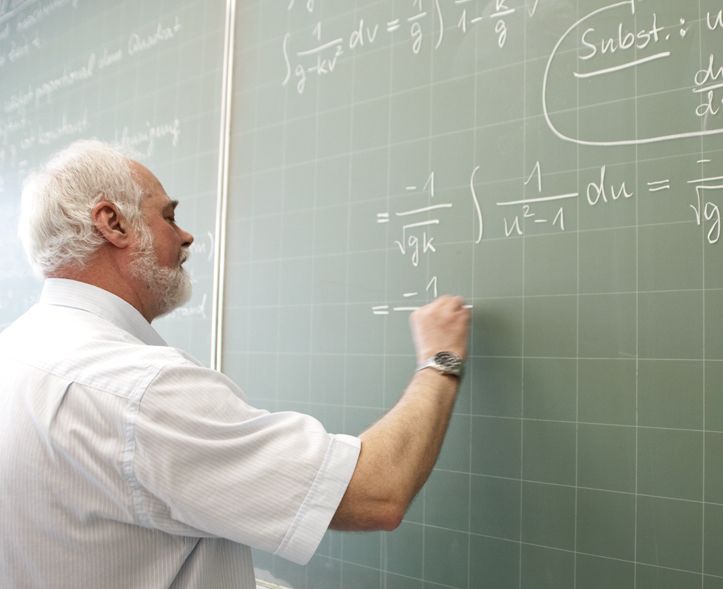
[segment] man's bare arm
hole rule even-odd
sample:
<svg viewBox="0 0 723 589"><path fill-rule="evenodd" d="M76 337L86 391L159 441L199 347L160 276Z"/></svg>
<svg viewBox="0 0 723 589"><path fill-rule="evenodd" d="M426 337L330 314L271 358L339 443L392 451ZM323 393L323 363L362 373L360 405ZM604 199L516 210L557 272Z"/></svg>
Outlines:
<svg viewBox="0 0 723 589"><path fill-rule="evenodd" d="M399 525L411 501L427 479L439 455L456 397L459 381L458 377L442 374L433 369L425 369L415 374L399 402L381 419L361 435L362 447L357 465L347 490L331 522L331 528L346 530L394 529ZM441 297L432 303L415 312L410 319L418 361L421 362L441 351L451 351L465 357L467 348L467 337L470 314L459 297Z"/></svg>

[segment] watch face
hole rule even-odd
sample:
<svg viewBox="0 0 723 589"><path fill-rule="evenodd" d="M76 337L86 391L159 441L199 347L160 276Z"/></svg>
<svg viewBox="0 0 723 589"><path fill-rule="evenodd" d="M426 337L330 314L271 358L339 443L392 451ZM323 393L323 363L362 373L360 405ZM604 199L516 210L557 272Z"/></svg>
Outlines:
<svg viewBox="0 0 723 589"><path fill-rule="evenodd" d="M461 357L454 353L443 351L445 352L440 352L435 355L434 359L436 363L452 371L458 371L462 365L462 361Z"/></svg>

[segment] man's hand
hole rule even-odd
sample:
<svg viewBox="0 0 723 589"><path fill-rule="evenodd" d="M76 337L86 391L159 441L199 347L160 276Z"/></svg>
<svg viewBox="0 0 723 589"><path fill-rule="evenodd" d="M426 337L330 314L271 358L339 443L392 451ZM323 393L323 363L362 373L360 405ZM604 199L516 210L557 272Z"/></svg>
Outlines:
<svg viewBox="0 0 723 589"><path fill-rule="evenodd" d="M411 313L410 319L413 341L415 346L418 363L422 362L442 351L454 352L463 358L466 358L469 325L471 313L464 305L464 300L460 297L442 295L431 303Z"/></svg>

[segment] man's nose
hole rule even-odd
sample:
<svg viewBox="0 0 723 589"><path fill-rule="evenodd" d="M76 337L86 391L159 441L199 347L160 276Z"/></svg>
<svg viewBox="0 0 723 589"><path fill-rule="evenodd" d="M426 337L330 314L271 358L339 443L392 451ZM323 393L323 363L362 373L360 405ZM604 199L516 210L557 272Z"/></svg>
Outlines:
<svg viewBox="0 0 723 589"><path fill-rule="evenodd" d="M188 247L193 243L194 239L193 235L190 233L184 230L182 230L182 239L183 241L182 246L184 247Z"/></svg>

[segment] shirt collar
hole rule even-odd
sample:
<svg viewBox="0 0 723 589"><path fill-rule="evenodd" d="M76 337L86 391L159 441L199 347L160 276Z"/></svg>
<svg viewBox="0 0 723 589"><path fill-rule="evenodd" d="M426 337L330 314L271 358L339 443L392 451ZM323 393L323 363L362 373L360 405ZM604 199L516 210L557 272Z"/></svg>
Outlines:
<svg viewBox="0 0 723 589"><path fill-rule="evenodd" d="M96 315L108 321L149 345L167 346L167 344L140 312L127 302L119 297L101 288L85 283L67 279L49 278L45 280L40 298L40 303L73 308L83 310Z"/></svg>

